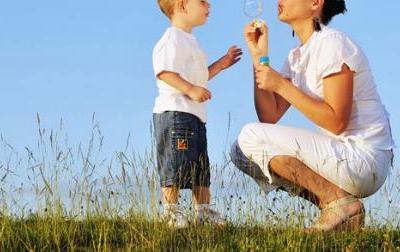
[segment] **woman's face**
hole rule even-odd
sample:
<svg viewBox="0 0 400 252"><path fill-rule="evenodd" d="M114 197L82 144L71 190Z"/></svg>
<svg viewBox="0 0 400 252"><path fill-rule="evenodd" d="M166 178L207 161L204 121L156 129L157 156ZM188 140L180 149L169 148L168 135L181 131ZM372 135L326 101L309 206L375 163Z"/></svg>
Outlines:
<svg viewBox="0 0 400 252"><path fill-rule="evenodd" d="M296 21L309 19L313 17L315 14L317 6L315 5L318 0L278 0L278 17L280 21L290 24Z"/></svg>

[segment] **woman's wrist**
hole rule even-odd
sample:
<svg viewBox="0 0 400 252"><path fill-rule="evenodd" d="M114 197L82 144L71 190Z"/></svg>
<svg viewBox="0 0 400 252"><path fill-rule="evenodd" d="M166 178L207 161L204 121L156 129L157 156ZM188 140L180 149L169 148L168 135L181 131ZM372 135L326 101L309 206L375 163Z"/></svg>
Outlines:
<svg viewBox="0 0 400 252"><path fill-rule="evenodd" d="M282 96L283 96L283 90L286 90L291 84L291 82L287 79L282 77L282 79L277 87L274 91L276 93Z"/></svg>
<svg viewBox="0 0 400 252"><path fill-rule="evenodd" d="M261 56L259 59L259 63L265 66L270 66L270 61L268 56Z"/></svg>
<svg viewBox="0 0 400 252"><path fill-rule="evenodd" d="M260 59L264 57L268 57L269 58L267 54L257 53L258 54L253 54L252 56L253 64L256 65L260 64Z"/></svg>
<svg viewBox="0 0 400 252"><path fill-rule="evenodd" d="M258 65L259 64L259 60L262 55L261 53L255 53L253 54L252 55L252 60L254 65Z"/></svg>

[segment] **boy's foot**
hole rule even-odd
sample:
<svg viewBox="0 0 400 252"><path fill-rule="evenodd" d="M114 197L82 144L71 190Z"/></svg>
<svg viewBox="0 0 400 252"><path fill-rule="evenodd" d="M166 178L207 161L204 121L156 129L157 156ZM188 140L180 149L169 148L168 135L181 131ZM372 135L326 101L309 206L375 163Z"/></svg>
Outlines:
<svg viewBox="0 0 400 252"><path fill-rule="evenodd" d="M163 218L167 223L169 227L179 229L183 228L187 228L189 225L189 223L182 209L178 208L174 208L176 209L169 209L169 210L164 212L163 217Z"/></svg>
<svg viewBox="0 0 400 252"><path fill-rule="evenodd" d="M220 213L212 209L208 208L203 208L203 209L196 211L196 223L201 224L207 223L210 224L214 224L220 226L224 226L226 225L226 221L225 218L222 217Z"/></svg>

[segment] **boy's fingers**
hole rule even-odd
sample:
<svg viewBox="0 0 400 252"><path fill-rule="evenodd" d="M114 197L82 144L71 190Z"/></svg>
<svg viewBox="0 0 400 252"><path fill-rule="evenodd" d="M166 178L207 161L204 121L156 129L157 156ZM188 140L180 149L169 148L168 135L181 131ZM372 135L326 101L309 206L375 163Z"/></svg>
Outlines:
<svg viewBox="0 0 400 252"><path fill-rule="evenodd" d="M238 58L234 60L232 64L233 65L237 63L237 62L241 60L241 58Z"/></svg>
<svg viewBox="0 0 400 252"><path fill-rule="evenodd" d="M235 44L234 46L231 47L236 51L241 50L243 50L241 48L236 46Z"/></svg>
<svg viewBox="0 0 400 252"><path fill-rule="evenodd" d="M236 52L235 55L235 57L241 56L243 53L241 50L240 52Z"/></svg>
<svg viewBox="0 0 400 252"><path fill-rule="evenodd" d="M206 90L205 91L201 97L201 98L203 101L207 100L211 98L211 94L210 91Z"/></svg>
<svg viewBox="0 0 400 252"><path fill-rule="evenodd" d="M236 46L231 46L228 51L228 53L236 53L237 51L241 51L241 49Z"/></svg>

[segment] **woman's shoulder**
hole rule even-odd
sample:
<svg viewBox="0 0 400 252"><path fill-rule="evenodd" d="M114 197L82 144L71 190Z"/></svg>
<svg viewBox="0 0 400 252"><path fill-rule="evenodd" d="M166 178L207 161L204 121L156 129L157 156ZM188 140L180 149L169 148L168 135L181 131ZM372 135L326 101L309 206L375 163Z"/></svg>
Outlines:
<svg viewBox="0 0 400 252"><path fill-rule="evenodd" d="M314 46L315 50L315 53L320 53L317 51L334 50L339 51L344 50L354 52L360 52L361 50L360 46L348 35L344 32L337 29L325 26L321 31L317 33L315 40Z"/></svg>
<svg viewBox="0 0 400 252"><path fill-rule="evenodd" d="M322 26L322 30L314 33L311 39L312 40L307 43L309 45L305 47L315 47L322 44L325 44L330 41L334 41L336 42L341 40L342 41L347 40L351 41L351 40L348 35L341 31L337 29L326 26ZM300 45L298 45L290 50L289 55L289 56L296 53L300 48L304 48L304 46Z"/></svg>
<svg viewBox="0 0 400 252"><path fill-rule="evenodd" d="M343 64L346 63L352 70L356 72L360 72L364 70L369 69L369 64L367 59L359 45L350 38L345 32L329 27L325 27L319 32L318 32L314 50L312 50L313 55L318 61L318 67L322 69L326 68L325 76L337 70L340 70Z"/></svg>
<svg viewBox="0 0 400 252"><path fill-rule="evenodd" d="M316 37L318 41L323 41L325 42L329 40L333 40L337 41L338 40L345 41L349 41L353 42L353 40L344 32L335 28L324 26L320 32L319 31Z"/></svg>

